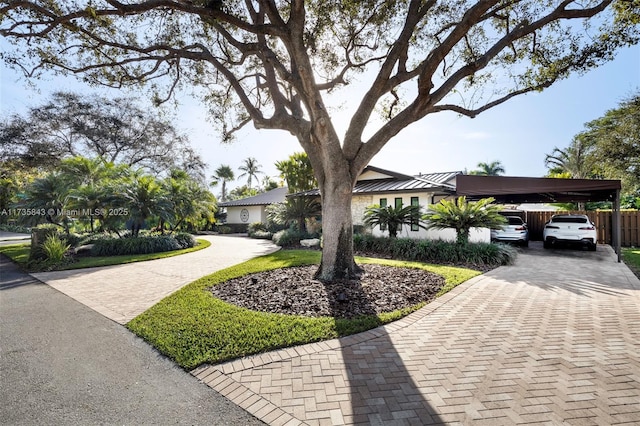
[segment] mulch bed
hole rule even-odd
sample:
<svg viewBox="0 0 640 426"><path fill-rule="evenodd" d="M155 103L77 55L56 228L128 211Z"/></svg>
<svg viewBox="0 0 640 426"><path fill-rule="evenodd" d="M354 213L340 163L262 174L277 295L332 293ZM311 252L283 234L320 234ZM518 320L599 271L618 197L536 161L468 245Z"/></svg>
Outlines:
<svg viewBox="0 0 640 426"><path fill-rule="evenodd" d="M418 269L367 264L359 266L364 270L357 278L326 283L313 278L317 265L286 268L262 272L231 280L214 286L211 290L214 296L234 305L257 311L314 317L327 316L339 318L352 318L364 315L373 315L409 307L432 300L445 283L443 277L430 272Z"/></svg>

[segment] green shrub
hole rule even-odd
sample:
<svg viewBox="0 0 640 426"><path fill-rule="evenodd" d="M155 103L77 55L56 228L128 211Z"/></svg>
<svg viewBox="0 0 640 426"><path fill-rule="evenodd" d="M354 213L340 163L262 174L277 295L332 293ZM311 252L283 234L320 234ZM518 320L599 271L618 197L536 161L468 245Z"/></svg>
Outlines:
<svg viewBox="0 0 640 426"><path fill-rule="evenodd" d="M194 237L190 234L185 232L180 232L173 235L178 244L181 249L191 248L195 246L196 245L196 241Z"/></svg>
<svg viewBox="0 0 640 426"><path fill-rule="evenodd" d="M95 241L91 251L92 256L109 256L156 253L175 250L179 250L181 247L177 240L173 236L167 235L157 235L153 236L132 237L124 238L104 239Z"/></svg>
<svg viewBox="0 0 640 426"><path fill-rule="evenodd" d="M55 234L49 234L46 239L42 245L42 250L45 256L47 261L54 263L62 262L66 253L69 249L70 245L66 243L66 240L61 239Z"/></svg>
<svg viewBox="0 0 640 426"><path fill-rule="evenodd" d="M260 239L264 239L271 240L273 237L273 233L266 231L259 230L249 234L250 238Z"/></svg>
<svg viewBox="0 0 640 426"><path fill-rule="evenodd" d="M217 226L217 231L218 229L219 234L228 234L232 233L232 229L230 226L220 225L221 226Z"/></svg>
<svg viewBox="0 0 640 426"><path fill-rule="evenodd" d="M397 259L442 264L457 264L464 263L468 264L497 266L510 264L514 262L517 252L513 247L501 244L480 243L462 244L439 240L396 239L381 237L375 237L371 235L354 235L354 250L361 252L375 254L379 256L390 256Z"/></svg>
<svg viewBox="0 0 640 426"><path fill-rule="evenodd" d="M248 231L250 237L252 234L258 231L267 231L267 227L264 223L260 222L254 222L249 225L248 228L247 233Z"/></svg>
<svg viewBox="0 0 640 426"><path fill-rule="evenodd" d="M114 239L119 237L115 234L108 233L104 232L105 233L98 233L90 234L86 236L83 237L79 243L79 245L87 245L96 243L97 241Z"/></svg>
<svg viewBox="0 0 640 426"><path fill-rule="evenodd" d="M31 228L26 227L18 225L10 224L0 224L0 231L17 233L21 233L30 234L31 232Z"/></svg>
<svg viewBox="0 0 640 426"><path fill-rule="evenodd" d="M37 261L40 260L45 260L47 257L42 246L50 235L53 235L59 237L62 230L59 226L52 224L42 224L32 229L31 236L31 246L29 259Z"/></svg>
<svg viewBox="0 0 640 426"><path fill-rule="evenodd" d="M291 229L282 230L277 232L273 234L272 241L277 245L283 247L291 247L299 245L300 240L308 237L309 235L305 233L300 233L299 231L289 228Z"/></svg>

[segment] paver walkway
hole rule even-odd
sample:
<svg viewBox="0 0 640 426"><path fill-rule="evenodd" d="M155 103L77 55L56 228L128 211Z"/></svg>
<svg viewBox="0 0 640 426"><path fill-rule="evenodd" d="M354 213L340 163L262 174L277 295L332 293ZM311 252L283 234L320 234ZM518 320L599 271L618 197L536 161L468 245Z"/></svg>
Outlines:
<svg viewBox="0 0 640 426"><path fill-rule="evenodd" d="M260 419L272 425L410 424L508 425L512 424L587 425L640 424L640 282L624 264L617 263L610 247L599 247L597 253L543 251L534 249L520 255L515 266L502 267L467 282L431 304L400 321L359 335L277 351L218 365L199 367L191 373Z"/></svg>
<svg viewBox="0 0 640 426"><path fill-rule="evenodd" d="M198 236L212 242L211 246L205 249L183 255L143 262L104 267L37 273L31 275L109 318L121 324L126 323L164 298L192 281L217 271L261 255L271 253L280 249L269 241L229 236Z"/></svg>

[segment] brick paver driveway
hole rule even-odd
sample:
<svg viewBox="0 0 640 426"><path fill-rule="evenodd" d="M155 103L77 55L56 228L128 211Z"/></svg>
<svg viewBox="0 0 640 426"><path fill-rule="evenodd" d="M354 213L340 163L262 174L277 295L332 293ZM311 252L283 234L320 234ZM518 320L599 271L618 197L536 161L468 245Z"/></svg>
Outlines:
<svg viewBox="0 0 640 426"><path fill-rule="evenodd" d="M599 247L597 253L568 250L544 251L532 242L532 247L519 256L516 265L499 268L460 286L448 294L401 321L360 335L278 351L215 366L202 366L191 373L268 424L461 424L465 425L546 424L606 425L611 424L640 424L640 281L622 264L616 263L610 247Z"/></svg>
<svg viewBox="0 0 640 426"><path fill-rule="evenodd" d="M39 273L31 274L36 278L109 318L121 324L125 324L164 298L187 284L212 273L258 256L274 252L280 249L269 241L232 236L198 236L213 243L206 249L182 255L149 261L104 267Z"/></svg>

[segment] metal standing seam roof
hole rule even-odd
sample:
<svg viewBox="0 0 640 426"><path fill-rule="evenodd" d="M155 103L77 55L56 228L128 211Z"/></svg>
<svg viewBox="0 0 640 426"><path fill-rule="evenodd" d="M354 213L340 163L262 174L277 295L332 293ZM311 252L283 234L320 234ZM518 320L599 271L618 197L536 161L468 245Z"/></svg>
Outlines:
<svg viewBox="0 0 640 426"><path fill-rule="evenodd" d="M353 190L353 194L397 192L437 191L455 191L455 186L447 183L463 172L455 171L457 172L448 172L423 174L416 176L407 176L407 179L395 177L379 179L363 180L358 181ZM320 196L319 189L314 189L292 195L296 196Z"/></svg>
<svg viewBox="0 0 640 426"><path fill-rule="evenodd" d="M253 196L242 199L218 203L219 207L248 206L269 205L276 203L285 201L288 191L288 187L281 187Z"/></svg>

